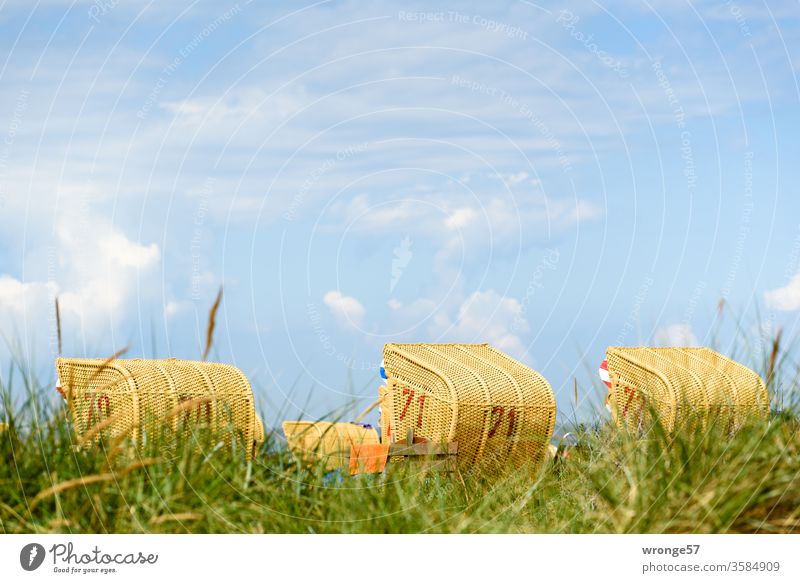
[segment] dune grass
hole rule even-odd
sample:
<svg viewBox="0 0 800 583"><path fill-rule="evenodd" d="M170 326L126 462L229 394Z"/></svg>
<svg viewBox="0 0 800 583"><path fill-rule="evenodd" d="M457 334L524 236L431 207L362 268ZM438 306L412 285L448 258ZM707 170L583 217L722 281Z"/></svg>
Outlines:
<svg viewBox="0 0 800 583"><path fill-rule="evenodd" d="M0 446L0 531L7 533L172 533L195 532L248 533L418 533L480 533L771 532L800 532L800 422L792 412L773 413L769 422L752 423L731 436L712 426L706 431L677 431L672 437L655 428L644 436L628 436L607 423L573 428L576 444L566 457L549 461L543 467L486 473L470 468L455 476L423 471L419 466L396 465L389 474L352 477L301 466L285 450L281 437L271 433L255 460L249 461L243 452L218 446L210 436L198 436L192 443L164 434L137 447L126 441L107 440L89 449L78 449L63 407L32 380L26 380L25 401L12 406L10 399L13 370L2 389Z"/></svg>
<svg viewBox="0 0 800 583"><path fill-rule="evenodd" d="M0 533L445 533L800 533L800 420L798 402L800 368L789 350L782 347L780 330L769 344L750 363L767 382L774 404L769 420L748 423L732 435L715 424L701 430L687 425L668 435L657 425L642 435L625 434L600 415L593 425L576 423L558 428L557 434L571 433L574 446L542 465L519 468L463 467L454 474L433 473L416 464L389 464L386 474L350 476L300 464L286 451L282 436L271 432L253 460L233 432L228 436L234 447L221 446L224 436L168 430L134 444L129 439L102 436L93 447L79 447L64 406L20 358L13 359L7 374L0 377ZM742 360L741 352L753 353L745 327L736 322L738 339L728 353ZM209 315L203 359L207 358L213 342L215 316L223 294L221 288ZM61 350L60 315L56 301L59 354Z"/></svg>

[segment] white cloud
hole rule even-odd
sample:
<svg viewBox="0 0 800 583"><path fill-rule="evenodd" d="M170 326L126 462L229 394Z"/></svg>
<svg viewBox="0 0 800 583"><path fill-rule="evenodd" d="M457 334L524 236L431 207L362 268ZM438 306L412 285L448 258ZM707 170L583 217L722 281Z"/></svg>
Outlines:
<svg viewBox="0 0 800 583"><path fill-rule="evenodd" d="M110 232L101 242L102 246L101 251L105 256L107 260L123 267L129 267L139 269L143 269L148 267L158 261L160 256L159 248L156 244L144 245L137 244L129 240L121 232Z"/></svg>
<svg viewBox="0 0 800 583"><path fill-rule="evenodd" d="M474 221L478 214L473 208L467 207L462 207L454 210L451 214L447 216L444 222L445 225L448 229L453 230L461 229L466 227Z"/></svg>
<svg viewBox="0 0 800 583"><path fill-rule="evenodd" d="M169 319L191 308L191 303L184 301L168 301L164 308L164 318Z"/></svg>
<svg viewBox="0 0 800 583"><path fill-rule="evenodd" d="M53 301L58 292L58 286L53 282L22 282L8 275L0 275L0 311L5 318L13 314L37 309L46 304L52 306Z"/></svg>
<svg viewBox="0 0 800 583"><path fill-rule="evenodd" d="M567 199L548 198L541 196L521 197L515 201L500 197L492 198L485 207L486 222L491 229L500 234L517 231L521 226L528 227L532 224L545 225L549 228L559 230L568 228L580 222L599 219L603 214L602 209L590 201L582 199L573 200Z"/></svg>
<svg viewBox="0 0 800 583"><path fill-rule="evenodd" d="M674 324L658 329L655 333L654 340L657 345L664 346L696 346L699 344L697 338L689 324Z"/></svg>
<svg viewBox="0 0 800 583"><path fill-rule="evenodd" d="M442 311L447 309L430 298L418 298L408 303L404 303L396 298L392 298L388 301L388 305L391 310L390 316L390 330L407 330L416 327L430 318L435 318Z"/></svg>
<svg viewBox="0 0 800 583"><path fill-rule="evenodd" d="M344 328L360 327L362 325L364 316L366 311L363 305L356 299L352 297L343 295L340 291L332 290L325 294L323 301L336 319L340 326Z"/></svg>
<svg viewBox="0 0 800 583"><path fill-rule="evenodd" d="M334 209L342 214L345 223L357 222L356 227L360 230L368 232L379 232L390 228L397 229L405 225L419 224L429 218L431 214L430 204L423 204L417 200L407 200L393 201L389 203L375 203L371 201L369 196L363 193L355 196L347 203L334 205Z"/></svg>
<svg viewBox="0 0 800 583"><path fill-rule="evenodd" d="M22 282L7 274L0 275L0 312L4 323L32 330L40 337L45 337L54 324L49 317L53 314L53 299L58 295L62 316L62 329L68 332L78 330L90 341L109 337L109 326L121 321L126 314L132 293L137 289L137 279L146 277L159 262L160 252L156 244L142 245L131 240L102 217L84 211L80 213L65 211L59 216L55 231L54 252L46 281L42 279ZM152 289L145 280L140 280L143 289ZM36 265L36 259L31 259L31 265Z"/></svg>
<svg viewBox="0 0 800 583"><path fill-rule="evenodd" d="M174 115L177 124L193 128L210 126L221 127L246 123L249 128L264 132L273 128L281 121L300 110L306 98L302 92L297 92L293 95L282 93L270 95L261 88L246 88L227 92L222 96L200 97L165 103L162 108Z"/></svg>
<svg viewBox="0 0 800 583"><path fill-rule="evenodd" d="M473 343L487 342L501 350L520 358L524 357L526 350L518 333L528 331L529 325L524 316L521 304L517 299L502 296L494 290L490 289L486 291L476 291L463 301L459 307L455 320L451 321L445 314L441 313L434 319L432 334L437 337L437 341L453 341Z"/></svg>
<svg viewBox="0 0 800 583"><path fill-rule="evenodd" d="M596 220L603 216L602 208L587 199L570 199L550 198L537 194L531 194L514 198L499 196L486 197L484 204L464 204L463 198L452 195L429 195L388 202L373 202L367 194L359 194L346 203L334 207L345 223L362 232L384 232L389 229L397 231L422 230L432 235L449 238L454 230L471 230L474 236L491 230L494 239L512 236L523 227L530 231L532 226L545 227L557 231L566 229L580 222Z"/></svg>
<svg viewBox="0 0 800 583"><path fill-rule="evenodd" d="M428 298L419 298L406 304L394 298L389 301L391 326L407 335L405 341L418 342L427 339L432 342L488 343L520 359L526 359L526 350L521 336L530 330L522 305L517 299L503 296L493 289L474 292L465 298L459 294L450 297L441 302Z"/></svg>
<svg viewBox="0 0 800 583"><path fill-rule="evenodd" d="M766 303L769 308L781 311L793 311L800 310L800 273L793 277L786 286L769 291L764 294Z"/></svg>
<svg viewBox="0 0 800 583"><path fill-rule="evenodd" d="M143 245L132 241L101 217L83 214L67 214L59 218L56 230L59 244L60 280L63 288L61 302L64 309L76 313L84 325L91 325L96 322L110 319L118 321L124 314L124 306L139 275L153 267L159 262L160 252L157 244Z"/></svg>
<svg viewBox="0 0 800 583"><path fill-rule="evenodd" d="M523 171L519 171L521 172L506 174L508 173L497 173L496 176L505 183L510 186L515 186L524 182L528 180L530 176L527 172ZM531 179L529 182L534 185L538 185L539 181L535 179Z"/></svg>

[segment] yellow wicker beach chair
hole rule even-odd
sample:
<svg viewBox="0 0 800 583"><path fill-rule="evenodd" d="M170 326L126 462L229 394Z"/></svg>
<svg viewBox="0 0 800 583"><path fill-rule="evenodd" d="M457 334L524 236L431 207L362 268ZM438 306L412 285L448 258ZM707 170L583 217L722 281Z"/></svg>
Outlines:
<svg viewBox="0 0 800 583"><path fill-rule="evenodd" d="M388 378L387 386L382 390L381 423L384 440L400 442L405 440L409 431L432 442L447 443L458 442L458 464L471 464L476 462L521 464L527 461L542 462L545 457L546 448L553 433L556 409L554 395L548 382L537 372L486 344L386 344L384 348L385 367Z"/></svg>
<svg viewBox="0 0 800 583"><path fill-rule="evenodd" d="M651 421L650 414L655 413L667 431L672 431L686 419L698 420L703 427L712 419L735 429L748 417L767 418L769 411L769 399L764 382L754 371L708 348L682 347L661 348L641 347L609 347L607 351L608 372L610 377L609 404L616 423L622 428L637 430Z"/></svg>
<svg viewBox="0 0 800 583"><path fill-rule="evenodd" d="M378 434L374 429L355 423L344 423L297 421L285 421L282 425L289 449L301 462L310 464L320 461L324 462L327 469L332 470L349 466L351 448L354 446L379 444Z"/></svg>
<svg viewBox="0 0 800 583"><path fill-rule="evenodd" d="M61 389L67 399L73 423L79 442L99 440L100 430L115 436L129 433L136 442L148 434L156 435L163 424L167 424L174 430L190 431L197 426L207 428L231 444L232 430L240 436L242 444L250 444L253 450L264 441L264 427L255 410L253 394L247 379L241 371L231 365L170 359L165 360L119 359L110 360L98 359L58 358L56 363Z"/></svg>

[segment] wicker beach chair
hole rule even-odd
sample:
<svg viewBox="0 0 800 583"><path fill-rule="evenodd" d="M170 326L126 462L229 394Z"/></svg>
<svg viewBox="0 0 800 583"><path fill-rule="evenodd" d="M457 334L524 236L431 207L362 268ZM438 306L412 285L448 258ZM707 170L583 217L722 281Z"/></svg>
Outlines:
<svg viewBox="0 0 800 583"><path fill-rule="evenodd" d="M295 457L304 463L311 464L319 461L324 463L326 468L330 470L347 467L349 463L351 450L353 446L380 444L377 431L371 428L355 423L344 423L301 421L285 421L282 425L289 449Z"/></svg>
<svg viewBox="0 0 800 583"><path fill-rule="evenodd" d="M711 420L723 423L733 430L749 417L766 418L769 412L769 399L764 382L754 371L708 348L684 347L659 348L645 347L609 347L607 351L607 366L610 379L609 404L614 420L622 428L636 431L654 420L650 418L654 413L668 432L688 420L705 425Z"/></svg>
<svg viewBox="0 0 800 583"><path fill-rule="evenodd" d="M230 444L235 432L254 454L256 446L264 442L264 427L255 410L254 399L248 380L240 370L228 364L176 360L58 358L56 364L61 390L67 399L74 428L80 442L98 440L100 436L99 428L113 436L128 434L137 442L147 435L157 435L163 425L167 424L174 430L192 431L196 427L206 428Z"/></svg>
<svg viewBox="0 0 800 583"><path fill-rule="evenodd" d="M458 461L460 465L481 462L519 465L528 461L540 462L545 459L546 448L553 433L556 409L554 394L549 384L540 374L487 344L386 344L384 348L385 367L388 378L386 386L381 389L381 425L384 442L405 440L411 429L415 435L434 442L456 442L458 446Z"/></svg>

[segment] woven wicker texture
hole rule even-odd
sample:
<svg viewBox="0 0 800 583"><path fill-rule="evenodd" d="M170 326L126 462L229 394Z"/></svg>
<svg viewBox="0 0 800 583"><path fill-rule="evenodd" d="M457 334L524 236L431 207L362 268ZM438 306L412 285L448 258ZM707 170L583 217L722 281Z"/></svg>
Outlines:
<svg viewBox="0 0 800 583"><path fill-rule="evenodd" d="M240 435L243 443L256 445L264 442L264 426L255 411L254 398L247 378L235 367L226 364L175 360L116 359L112 360L59 358L56 362L60 383L67 398L74 426L79 439L102 423L113 436L128 433L137 441L145 434L158 432L159 426L168 423L175 430L182 426L186 432L196 426L209 427L213 433L221 433L229 443L232 429Z"/></svg>
<svg viewBox="0 0 800 583"><path fill-rule="evenodd" d="M392 402L388 385L379 387L380 415L381 443L388 444L390 441L390 426L392 415Z"/></svg>
<svg viewBox="0 0 800 583"><path fill-rule="evenodd" d="M639 347L609 347L607 353L608 369L611 380L609 399L613 416L618 426L634 431L649 421L648 416L651 410L657 414L663 426L670 432L690 416L704 425L712 418L727 424L732 428L739 426L748 416L766 418L769 412L769 400L765 384L754 371L708 348L683 347L665 348Z"/></svg>
<svg viewBox="0 0 800 583"><path fill-rule="evenodd" d="M552 388L539 373L486 344L386 344L384 348L385 369L389 378L382 406L382 429L385 439L403 442L409 429L413 429L416 435L438 442L458 442L458 462L469 464L480 460L498 463L509 461L516 465L532 460L540 462L544 459L546 447L553 433L556 409Z"/></svg>
<svg viewBox="0 0 800 583"><path fill-rule="evenodd" d="M380 443L376 430L353 423L314 422L308 421L285 421L282 425L289 449L298 459L305 463L314 463L318 461L324 461L327 469L334 469L348 466L351 447L361 445L375 445Z"/></svg>

